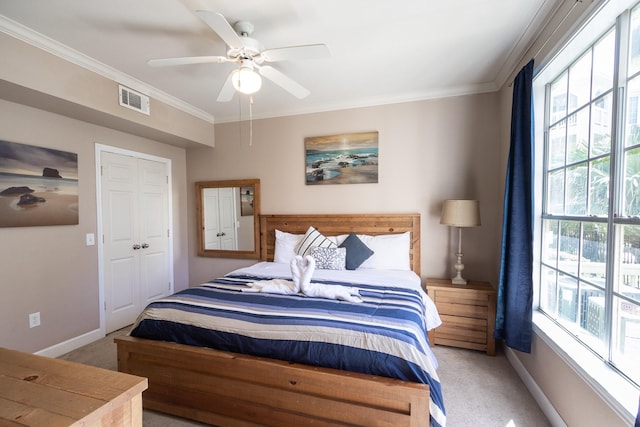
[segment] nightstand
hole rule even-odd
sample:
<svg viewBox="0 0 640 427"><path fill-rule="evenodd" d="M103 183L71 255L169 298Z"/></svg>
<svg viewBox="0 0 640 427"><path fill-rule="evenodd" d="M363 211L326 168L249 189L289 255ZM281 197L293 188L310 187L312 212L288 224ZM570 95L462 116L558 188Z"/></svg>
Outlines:
<svg viewBox="0 0 640 427"><path fill-rule="evenodd" d="M426 283L427 292L434 302L442 320L442 325L428 332L430 343L434 344L486 351L487 355L495 356L495 340L493 336L496 312L496 291L489 282L470 281L465 285L453 285L450 279L439 279L427 278Z"/></svg>

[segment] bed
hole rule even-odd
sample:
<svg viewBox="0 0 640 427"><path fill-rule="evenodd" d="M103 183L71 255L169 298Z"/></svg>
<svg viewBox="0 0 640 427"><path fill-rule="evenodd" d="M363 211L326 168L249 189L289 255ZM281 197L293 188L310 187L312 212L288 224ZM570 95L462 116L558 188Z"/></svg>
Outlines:
<svg viewBox="0 0 640 427"><path fill-rule="evenodd" d="M419 277L420 253L419 214L385 215L261 215L260 222L262 262L151 304L135 325L131 336L117 338L118 370L149 378L149 388L143 395L144 407L220 426L301 426L305 425L378 426L437 426L445 424L444 408L434 359L426 339L427 321L421 317L423 297ZM408 253L396 261L405 266L398 280L393 273L362 268L344 273L349 281L337 281L333 271L317 269L313 281L331 286L354 286L364 301L360 304L305 296L244 292L251 284L286 279L288 266L283 260L283 236L300 236L308 232L310 224L330 240L353 232L370 238L379 245L401 237L407 239ZM384 342L400 342L397 353L383 354L377 349L361 348L335 332L338 323L349 324L350 333L359 343L371 341L369 332L363 329L377 317L392 311L404 312L406 325L388 325ZM172 329L175 323L186 323L182 320L158 318L164 312L180 317L188 315L176 310L176 305L190 306L188 328L196 332L187 338ZM205 317L204 306L213 307L226 326L213 330L201 327ZM274 330L290 334L269 344L268 350L255 350ZM293 342L291 336L307 337L311 330L324 331L324 335ZM390 287L388 280L411 281L407 289ZM297 357L276 357L271 349L275 346ZM377 305L383 294L393 294L389 306ZM240 300L251 309L229 308L232 301ZM248 343L236 343L234 335L251 335ZM298 317L309 306L311 317ZM280 324L285 317L294 319L288 324ZM320 341L328 350L320 351ZM357 336L353 330L364 330ZM351 363L361 359L365 364ZM378 246L379 254L386 249ZM205 344L211 338L215 344ZM288 309L280 308L281 301ZM354 306L355 315L348 306Z"/></svg>

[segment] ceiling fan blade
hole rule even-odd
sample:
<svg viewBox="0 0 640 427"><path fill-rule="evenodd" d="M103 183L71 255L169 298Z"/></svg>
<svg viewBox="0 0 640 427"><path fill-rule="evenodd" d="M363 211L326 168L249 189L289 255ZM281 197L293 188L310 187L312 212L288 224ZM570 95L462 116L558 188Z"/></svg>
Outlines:
<svg viewBox="0 0 640 427"><path fill-rule="evenodd" d="M261 55L264 60L268 62L273 62L277 61L290 60L316 59L327 58L331 56L330 52L327 46L323 44L315 44L311 45L304 45L270 49L262 52Z"/></svg>
<svg viewBox="0 0 640 427"><path fill-rule="evenodd" d="M161 67L181 65L199 64L206 63L218 63L229 62L229 59L227 57L219 56L199 56L195 57L183 57L160 59L152 59L146 62L153 67Z"/></svg>
<svg viewBox="0 0 640 427"><path fill-rule="evenodd" d="M219 102L226 102L230 101L233 97L236 91L233 85L231 77L233 73L229 73L229 74L223 86L218 95L217 100Z"/></svg>
<svg viewBox="0 0 640 427"><path fill-rule="evenodd" d="M271 81L284 89L296 97L300 99L304 98L310 94L310 91L305 88L278 70L270 66L266 65L258 68L260 74Z"/></svg>
<svg viewBox="0 0 640 427"><path fill-rule="evenodd" d="M240 49L244 46L242 40L240 37L222 14L206 10L197 10L195 13L220 36L229 47L236 49Z"/></svg>

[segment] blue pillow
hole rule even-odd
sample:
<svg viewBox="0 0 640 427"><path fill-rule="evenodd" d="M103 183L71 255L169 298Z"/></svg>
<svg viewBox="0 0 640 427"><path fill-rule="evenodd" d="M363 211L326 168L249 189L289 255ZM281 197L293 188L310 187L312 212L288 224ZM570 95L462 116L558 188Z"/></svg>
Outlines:
<svg viewBox="0 0 640 427"><path fill-rule="evenodd" d="M344 241L339 247L346 248L346 270L355 270L366 260L375 253L354 233L350 233Z"/></svg>

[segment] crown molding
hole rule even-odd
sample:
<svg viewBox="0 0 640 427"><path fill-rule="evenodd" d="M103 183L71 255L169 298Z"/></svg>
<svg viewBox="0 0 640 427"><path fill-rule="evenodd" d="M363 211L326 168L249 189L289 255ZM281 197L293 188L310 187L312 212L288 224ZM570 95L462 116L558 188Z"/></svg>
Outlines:
<svg viewBox="0 0 640 427"><path fill-rule="evenodd" d="M494 82L488 82L455 87L441 88L436 88L428 91L404 94L392 97L371 97L350 102L328 103L307 108L296 108L295 110L283 109L261 113L253 113L251 120L257 120L311 114L352 109L373 107L430 100L495 92L499 90L499 86ZM216 124L228 123L248 120L248 117L242 117L234 113L227 116L218 116L216 119Z"/></svg>
<svg viewBox="0 0 640 427"><path fill-rule="evenodd" d="M158 89L120 71L39 33L0 14L0 31L26 43L49 53L66 61L95 73L101 76L128 87L179 110L210 123L214 124L214 116Z"/></svg>

